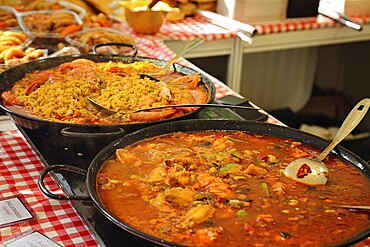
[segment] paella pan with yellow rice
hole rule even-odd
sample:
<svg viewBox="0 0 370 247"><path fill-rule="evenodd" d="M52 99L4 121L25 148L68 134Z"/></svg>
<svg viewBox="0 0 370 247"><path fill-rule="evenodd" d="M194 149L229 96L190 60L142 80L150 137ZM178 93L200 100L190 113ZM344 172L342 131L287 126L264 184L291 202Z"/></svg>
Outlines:
<svg viewBox="0 0 370 247"><path fill-rule="evenodd" d="M137 109L160 105L186 103L211 103L215 95L215 88L211 80L202 74L185 66L174 64L169 74L157 76L159 82L146 78L141 78L137 75L138 71L153 74L165 65L166 61L142 57L101 54L83 54L42 59L19 65L1 73L1 79L0 92L2 96L1 108L33 139L39 138L41 143L49 143L50 139L61 140L50 144L55 147L54 151L65 151L68 146L69 150L81 147L74 152L79 159L79 153L89 153L91 158L103 147L118 137L137 129L162 122L196 117L202 108L196 107L177 108L134 113ZM99 111L88 102L87 97L94 99L101 104L118 111L117 114L108 116Z"/></svg>

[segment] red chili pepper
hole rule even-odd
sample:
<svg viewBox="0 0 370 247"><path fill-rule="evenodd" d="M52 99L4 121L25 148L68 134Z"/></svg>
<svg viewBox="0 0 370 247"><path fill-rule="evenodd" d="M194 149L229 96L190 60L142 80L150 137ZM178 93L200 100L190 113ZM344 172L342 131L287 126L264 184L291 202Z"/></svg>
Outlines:
<svg viewBox="0 0 370 247"><path fill-rule="evenodd" d="M266 162L268 159L268 155L265 155L260 157L261 160Z"/></svg>
<svg viewBox="0 0 370 247"><path fill-rule="evenodd" d="M299 178L303 178L309 174L310 173L312 173L312 171L310 167L311 166L308 166L305 162L304 165L303 163L299 169L298 169L297 173L297 177Z"/></svg>
<svg viewBox="0 0 370 247"><path fill-rule="evenodd" d="M217 200L219 203L223 203L227 200L224 198L216 195L215 200L216 198L216 202Z"/></svg>
<svg viewBox="0 0 370 247"><path fill-rule="evenodd" d="M247 233L250 235L254 234L255 230L255 228L249 224L248 223L244 223L244 229L246 232Z"/></svg>
<svg viewBox="0 0 370 247"><path fill-rule="evenodd" d="M64 118L65 117L57 113L55 114L55 118L60 120Z"/></svg>

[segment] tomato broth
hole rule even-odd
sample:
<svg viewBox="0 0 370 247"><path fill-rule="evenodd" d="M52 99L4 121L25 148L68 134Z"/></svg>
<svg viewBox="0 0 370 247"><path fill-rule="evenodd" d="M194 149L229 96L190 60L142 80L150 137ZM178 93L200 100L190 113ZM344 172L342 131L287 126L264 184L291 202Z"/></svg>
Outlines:
<svg viewBox="0 0 370 247"><path fill-rule="evenodd" d="M302 143L287 139L239 131L204 131L202 132L178 132L150 138L117 150L115 157L105 162L100 169L97 178L97 190L101 201L110 213L124 223L142 232L164 240L188 246L331 246L344 242L370 226L369 211L351 210L336 207L340 205L370 205L370 180L356 167L333 155L329 155L324 161L329 169L328 181L325 185L309 186L291 180L282 173L289 162L297 158L315 156L319 151Z"/></svg>

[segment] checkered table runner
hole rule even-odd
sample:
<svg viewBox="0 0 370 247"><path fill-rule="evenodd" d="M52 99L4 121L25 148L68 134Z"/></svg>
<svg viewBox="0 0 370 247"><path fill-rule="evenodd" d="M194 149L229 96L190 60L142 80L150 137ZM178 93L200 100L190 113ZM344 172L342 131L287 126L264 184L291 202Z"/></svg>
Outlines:
<svg viewBox="0 0 370 247"><path fill-rule="evenodd" d="M139 51L138 56L148 57L165 60L169 60L176 55L172 50L167 47L163 41L154 37L146 37L141 39L137 46ZM176 62L182 65L189 67L195 70L200 71L204 74L208 76L213 82L216 88L216 98L219 98L223 96L232 94L233 96L237 94L229 88L223 83L217 79L213 77L191 63L185 59L181 58Z"/></svg>
<svg viewBox="0 0 370 247"><path fill-rule="evenodd" d="M206 41L213 41L223 39L233 38L237 35L235 29L229 30L224 27L219 26L217 23L205 17L196 14L194 17L189 17L177 22L168 22L163 25L158 33L151 36L165 40L181 40L186 41L200 36L204 37ZM284 20L267 22L252 24L255 27L256 31L255 35L263 35L286 32L321 29L338 27L342 26L344 29L346 27L332 20L325 18L309 17L307 18L293 18ZM363 16L359 17L350 17L356 22L363 24L370 23L370 16ZM132 33L131 29L127 23L123 23L120 29L128 33ZM147 35L141 35L133 32L133 34L139 37L147 37Z"/></svg>
<svg viewBox="0 0 370 247"><path fill-rule="evenodd" d="M146 38L150 36L154 38L165 40L180 40L185 41L193 39L200 36L204 37L206 41L211 41L223 39L234 38L236 34L235 30L229 30L216 24L211 20L205 17L198 15L191 17L187 17L182 20L175 22L166 22L161 28L157 34L151 35L144 35L132 32L132 30L127 23L119 24L119 29L126 33L130 33L140 38Z"/></svg>
<svg viewBox="0 0 370 247"><path fill-rule="evenodd" d="M38 177L43 168L42 164L31 147L26 141L21 133L17 131L0 132L0 198L4 198L14 196L21 196L26 202L29 208L35 214L35 218L29 221L0 228L0 242L6 240L10 237L26 232L32 229L36 230L45 235L62 246L97 246L98 243L84 221L79 215L68 201L59 201L45 197L39 189L37 183ZM53 191L57 193L61 192L51 177L47 176L44 183Z"/></svg>
<svg viewBox="0 0 370 247"><path fill-rule="evenodd" d="M311 17L309 18L301 18L287 19L285 20L266 23L262 23L254 25L256 31L256 35L264 35L278 33L297 31L310 30L323 29L327 28L340 27L346 28L346 27L332 20L327 19L327 18L319 20L317 17ZM362 17L353 17L352 19L360 24L370 23L370 16L366 16Z"/></svg>

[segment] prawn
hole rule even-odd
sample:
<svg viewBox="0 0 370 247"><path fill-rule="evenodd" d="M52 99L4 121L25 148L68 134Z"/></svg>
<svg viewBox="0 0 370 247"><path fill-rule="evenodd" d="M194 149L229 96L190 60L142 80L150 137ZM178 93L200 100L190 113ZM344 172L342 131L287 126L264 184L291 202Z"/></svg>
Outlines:
<svg viewBox="0 0 370 247"><path fill-rule="evenodd" d="M22 105L21 101L18 99L16 97L13 92L9 91L6 91L1 94L1 98L3 101L5 106L6 105Z"/></svg>
<svg viewBox="0 0 370 247"><path fill-rule="evenodd" d="M177 83L187 83L187 87L190 89L195 89L198 85L201 80L201 78L200 74L190 74L192 75L187 75L177 78L173 80L172 81L172 82Z"/></svg>
<svg viewBox="0 0 370 247"><path fill-rule="evenodd" d="M30 82L26 85L25 92L26 95L30 94L32 92L38 87L42 85L47 81L49 80L50 72L50 71L45 70L37 73Z"/></svg>
<svg viewBox="0 0 370 247"><path fill-rule="evenodd" d="M80 112L76 112L78 113L68 116L62 116L58 114L57 113L56 118L62 121L68 121L74 118L77 118L81 116L81 113Z"/></svg>
<svg viewBox="0 0 370 247"><path fill-rule="evenodd" d="M67 62L59 65L59 70L63 73L67 72L68 70L72 70L78 68L94 68L96 67L96 63L94 61L86 59L77 59L70 62Z"/></svg>

